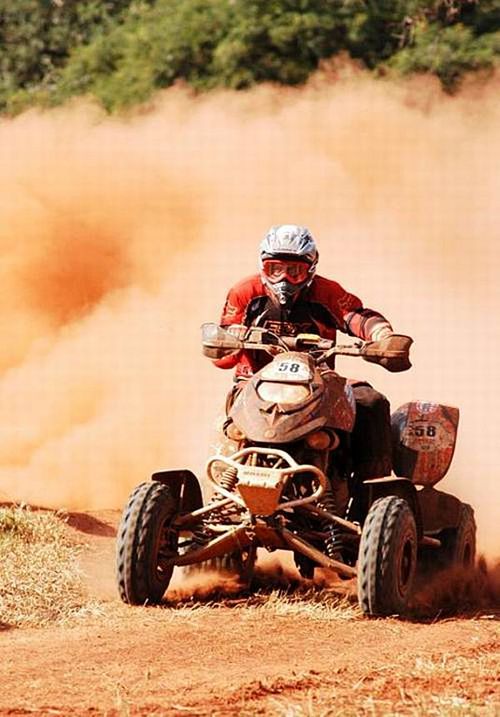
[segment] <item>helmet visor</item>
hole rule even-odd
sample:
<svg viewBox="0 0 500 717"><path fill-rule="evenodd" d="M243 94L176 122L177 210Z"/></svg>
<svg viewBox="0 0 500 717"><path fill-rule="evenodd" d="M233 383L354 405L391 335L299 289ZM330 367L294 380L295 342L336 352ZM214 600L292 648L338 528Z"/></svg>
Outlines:
<svg viewBox="0 0 500 717"><path fill-rule="evenodd" d="M310 266L307 262L279 260L273 259L268 259L263 261L263 273L271 283L275 283L286 280L292 284L300 284L304 282L308 279Z"/></svg>

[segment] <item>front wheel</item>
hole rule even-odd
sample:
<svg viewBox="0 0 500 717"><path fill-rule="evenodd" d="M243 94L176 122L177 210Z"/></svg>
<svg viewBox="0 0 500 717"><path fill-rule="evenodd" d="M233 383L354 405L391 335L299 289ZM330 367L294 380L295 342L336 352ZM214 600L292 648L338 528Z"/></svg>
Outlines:
<svg viewBox="0 0 500 717"><path fill-rule="evenodd" d="M360 544L358 562L358 596L362 610L366 615L379 616L404 613L407 608L412 592L417 556L417 533L414 515L406 501L393 495L377 499L370 508L364 524Z"/></svg>
<svg viewBox="0 0 500 717"><path fill-rule="evenodd" d="M118 532L116 558L117 580L120 597L124 602L135 605L146 604L156 604L160 602L172 577L173 567L168 561L177 555L178 532L171 525L178 512L178 502L169 487L155 481L140 484L133 492L123 513Z"/></svg>

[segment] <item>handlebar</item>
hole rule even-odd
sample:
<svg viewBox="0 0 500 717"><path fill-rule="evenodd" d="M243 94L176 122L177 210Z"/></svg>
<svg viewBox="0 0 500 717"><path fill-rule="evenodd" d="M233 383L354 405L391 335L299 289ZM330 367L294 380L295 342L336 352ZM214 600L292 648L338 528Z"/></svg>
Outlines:
<svg viewBox="0 0 500 717"><path fill-rule="evenodd" d="M322 338L314 334L300 334L296 336L280 336L265 328L234 325L224 328L212 323L202 324L203 348L204 354L213 359L219 359L245 349L254 351L263 350L272 356L289 351L306 351L318 365L337 355L360 357L367 361L378 364L392 372L405 371L410 368L409 350L413 340L408 335L392 334L377 341L366 341L358 340L348 345L335 345L334 341Z"/></svg>
<svg viewBox="0 0 500 717"><path fill-rule="evenodd" d="M278 353L289 351L296 351L321 352L321 361L325 360L331 356L337 355L362 356L362 348L365 342L361 341L346 345L336 345L333 341L307 334L300 334L295 337L285 336L281 336L280 338L284 345L279 344L275 345L251 341L243 341L241 348L255 350L263 350L274 355Z"/></svg>
<svg viewBox="0 0 500 717"><path fill-rule="evenodd" d="M202 324L202 340L204 348L213 349L221 349L230 351L247 350L262 350L273 356L283 352L296 351L319 352L320 356L315 357L318 364L335 355L362 356L362 349L366 342L359 340L349 345L335 345L334 341L323 338L314 334L300 334L296 336L280 336L265 328L234 325L227 328L223 328L213 323Z"/></svg>

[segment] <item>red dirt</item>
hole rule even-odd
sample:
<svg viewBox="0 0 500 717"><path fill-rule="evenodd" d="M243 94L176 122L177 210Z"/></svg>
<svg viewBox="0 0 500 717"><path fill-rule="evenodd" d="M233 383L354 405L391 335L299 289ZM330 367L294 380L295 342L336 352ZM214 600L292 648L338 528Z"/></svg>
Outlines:
<svg viewBox="0 0 500 717"><path fill-rule="evenodd" d="M500 709L497 666L500 647L498 615L494 610L467 618L443 619L425 623L392 619L370 620L355 616L321 618L305 609L289 614L240 606L241 600L206 602L198 609L190 609L191 601L176 607L152 609L123 607L113 593L113 528L117 514L70 515L70 523L89 544L83 563L88 576L91 594L103 600L101 612L65 627L2 631L0 643L0 714L123 715L298 715L346 715L427 714L444 715L460 707L460 714L496 715Z"/></svg>

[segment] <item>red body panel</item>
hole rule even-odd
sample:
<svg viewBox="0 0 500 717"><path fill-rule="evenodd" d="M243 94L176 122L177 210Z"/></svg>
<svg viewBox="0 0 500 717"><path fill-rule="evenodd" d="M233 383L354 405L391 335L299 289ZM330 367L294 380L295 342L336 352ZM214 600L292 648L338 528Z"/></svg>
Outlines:
<svg viewBox="0 0 500 717"><path fill-rule="evenodd" d="M432 486L443 478L449 469L455 448L459 415L459 409L429 402L411 402L400 407L391 417L393 432L393 454L394 470L398 476L409 478L417 485Z"/></svg>
<svg viewBox="0 0 500 717"><path fill-rule="evenodd" d="M247 382L239 393L229 413L230 417L247 438L257 443L280 444L289 443L300 439L317 429L323 427L351 432L354 425L356 408L352 388L345 378L330 370L320 370L305 353L292 352L278 355L273 361L273 366L285 362L299 361L310 364L310 379L301 382L310 388L309 396L299 403L291 405L264 401L258 394L259 385L266 382L267 368L262 369Z"/></svg>

